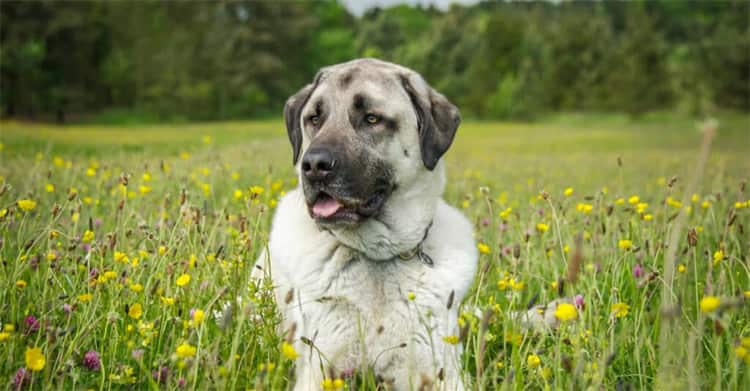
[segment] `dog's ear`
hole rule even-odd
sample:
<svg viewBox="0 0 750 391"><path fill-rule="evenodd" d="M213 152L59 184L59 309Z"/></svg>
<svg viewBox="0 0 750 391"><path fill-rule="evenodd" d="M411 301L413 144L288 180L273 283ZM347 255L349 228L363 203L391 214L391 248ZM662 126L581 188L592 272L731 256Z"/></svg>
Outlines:
<svg viewBox="0 0 750 391"><path fill-rule="evenodd" d="M314 82L304 87L288 99L285 104L284 111L284 115L289 139L293 149L293 163L295 166L299 157L302 144L302 135L301 112L321 79L321 71L316 77Z"/></svg>
<svg viewBox="0 0 750 391"><path fill-rule="evenodd" d="M461 120L460 113L457 107L451 103L441 94L428 85L420 76L416 75L401 75L401 82L411 101L417 115L422 160L427 170L433 170L439 160L451 145Z"/></svg>

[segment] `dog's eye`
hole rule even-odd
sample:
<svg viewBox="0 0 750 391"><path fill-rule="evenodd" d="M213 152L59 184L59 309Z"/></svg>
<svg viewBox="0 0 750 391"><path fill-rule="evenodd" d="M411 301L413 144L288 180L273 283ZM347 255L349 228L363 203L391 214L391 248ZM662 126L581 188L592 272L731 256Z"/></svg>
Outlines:
<svg viewBox="0 0 750 391"><path fill-rule="evenodd" d="M365 121L370 124L377 124L380 120L381 119L377 116L373 114L367 114L365 117Z"/></svg>
<svg viewBox="0 0 750 391"><path fill-rule="evenodd" d="M309 119L312 124L317 126L318 125L320 124L320 116L316 115L314 115L309 118Z"/></svg>

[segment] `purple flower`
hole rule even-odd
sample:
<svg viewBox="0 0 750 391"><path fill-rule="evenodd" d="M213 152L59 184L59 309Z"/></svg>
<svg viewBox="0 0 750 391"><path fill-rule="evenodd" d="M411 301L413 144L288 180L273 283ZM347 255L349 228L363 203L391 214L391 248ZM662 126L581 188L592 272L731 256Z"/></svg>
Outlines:
<svg viewBox="0 0 750 391"><path fill-rule="evenodd" d="M29 383L31 376L25 367L22 367L18 369L13 378L12 385L13 383L13 389L18 390L24 389Z"/></svg>
<svg viewBox="0 0 750 391"><path fill-rule="evenodd" d="M91 245L88 243L84 243L82 246L83 250L88 253L91 249Z"/></svg>
<svg viewBox="0 0 750 391"><path fill-rule="evenodd" d="M508 224L504 222L500 224L499 225L498 227L500 231L506 231L508 228Z"/></svg>
<svg viewBox="0 0 750 391"><path fill-rule="evenodd" d="M70 304L66 303L64 303L63 306L63 310L66 314L70 314L72 311L72 306Z"/></svg>
<svg viewBox="0 0 750 391"><path fill-rule="evenodd" d="M94 279L97 278L98 274L99 274L98 269L94 268L92 268L89 272L89 277L90 279Z"/></svg>
<svg viewBox="0 0 750 391"><path fill-rule="evenodd" d="M161 383L166 383L168 379L169 375L169 371L168 367L164 366L163 366L158 370L153 371L152 375L155 380Z"/></svg>
<svg viewBox="0 0 750 391"><path fill-rule="evenodd" d="M87 368L93 371L97 371L101 367L101 363L99 355L96 351L92 350L85 353L83 359L83 365Z"/></svg>
<svg viewBox="0 0 750 391"><path fill-rule="evenodd" d="M576 307L580 309L584 308L585 305L584 298L581 294L577 294L574 298L574 303Z"/></svg>
<svg viewBox="0 0 750 391"><path fill-rule="evenodd" d="M139 360L143 357L144 351L143 349L133 349L131 353L131 357L135 360Z"/></svg>
<svg viewBox="0 0 750 391"><path fill-rule="evenodd" d="M38 331L40 327L40 323L38 319L32 315L28 315L24 320L25 327L28 334Z"/></svg>
<svg viewBox="0 0 750 391"><path fill-rule="evenodd" d="M94 226L97 227L101 226L102 222L101 218L96 218L94 221Z"/></svg>
<svg viewBox="0 0 750 391"><path fill-rule="evenodd" d="M642 267L640 264L636 264L633 268L632 272L633 276L637 279L642 277L644 272Z"/></svg>
<svg viewBox="0 0 750 391"><path fill-rule="evenodd" d="M185 387L186 383L186 381L183 377L179 378L177 384L179 388L181 388Z"/></svg>
<svg viewBox="0 0 750 391"><path fill-rule="evenodd" d="M490 223L490 219L488 218L483 218L481 222L482 226L485 227L489 225Z"/></svg>

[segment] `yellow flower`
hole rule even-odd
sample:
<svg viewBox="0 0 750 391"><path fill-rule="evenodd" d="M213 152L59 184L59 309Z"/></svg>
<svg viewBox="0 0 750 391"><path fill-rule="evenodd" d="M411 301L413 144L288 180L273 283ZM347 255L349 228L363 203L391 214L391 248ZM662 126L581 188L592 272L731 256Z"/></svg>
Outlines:
<svg viewBox="0 0 750 391"><path fill-rule="evenodd" d="M635 195L632 196L628 198L628 203L632 205L638 204L640 201L640 200L639 196Z"/></svg>
<svg viewBox="0 0 750 391"><path fill-rule="evenodd" d="M172 297L170 297L162 296L160 299L163 304L168 305L172 305L175 303L175 299Z"/></svg>
<svg viewBox="0 0 750 391"><path fill-rule="evenodd" d="M191 276L188 274L183 274L177 278L176 283L178 286L183 287L189 283L191 279Z"/></svg>
<svg viewBox="0 0 750 391"><path fill-rule="evenodd" d="M547 224L543 223L537 223L536 226L536 230L541 233L548 231L549 227Z"/></svg>
<svg viewBox="0 0 750 391"><path fill-rule="evenodd" d="M623 205L625 203L625 199L623 198L619 198L615 200L615 204L618 205Z"/></svg>
<svg viewBox="0 0 750 391"><path fill-rule="evenodd" d="M142 307L140 303L136 303L134 304L133 304L129 307L128 314L131 318L136 319L137 319L141 318L142 314Z"/></svg>
<svg viewBox="0 0 750 391"><path fill-rule="evenodd" d="M82 240L84 243L88 243L93 241L95 238L95 234L94 232L90 230L86 230L83 235Z"/></svg>
<svg viewBox="0 0 750 391"><path fill-rule="evenodd" d="M0 332L0 342L4 342L8 340L10 336L10 333L4 332Z"/></svg>
<svg viewBox="0 0 750 391"><path fill-rule="evenodd" d="M526 362L528 367L530 368L534 368L538 367L541 363L541 360L539 356L535 354L528 354Z"/></svg>
<svg viewBox="0 0 750 391"><path fill-rule="evenodd" d="M41 371L45 366L46 360L41 348L27 348L25 352L25 363L27 368L33 371Z"/></svg>
<svg viewBox="0 0 750 391"><path fill-rule="evenodd" d="M204 135L202 139L202 142L207 145L212 143L212 137L209 135Z"/></svg>
<svg viewBox="0 0 750 391"><path fill-rule="evenodd" d="M28 199L22 199L17 201L17 204L20 209L24 211L30 211L36 208L37 204L35 201Z"/></svg>
<svg viewBox="0 0 750 391"><path fill-rule="evenodd" d="M326 391L334 391L343 389L344 385L344 381L341 379L332 379L328 378L321 381L321 388Z"/></svg>
<svg viewBox="0 0 750 391"><path fill-rule="evenodd" d="M618 243L618 247L623 250L629 250L632 246L632 241L627 239L620 239Z"/></svg>
<svg viewBox="0 0 750 391"><path fill-rule="evenodd" d="M205 317L205 313L204 311L200 309L196 309L193 313L193 321L196 323L201 323Z"/></svg>
<svg viewBox="0 0 750 391"><path fill-rule="evenodd" d="M748 351L745 347L741 346L737 346L734 350L735 354L739 359L743 359L747 357L748 357Z"/></svg>
<svg viewBox="0 0 750 391"><path fill-rule="evenodd" d="M96 176L96 169L92 167L88 167L86 173L87 176L92 177Z"/></svg>
<svg viewBox="0 0 750 391"><path fill-rule="evenodd" d="M622 302L618 302L618 303L613 304L611 308L611 313L617 317L617 318L621 318L626 316L629 312L630 306L627 304Z"/></svg>
<svg viewBox="0 0 750 391"><path fill-rule="evenodd" d="M637 204L636 205L636 210L638 213L642 213L647 209L649 205L648 203L640 202Z"/></svg>
<svg viewBox="0 0 750 391"><path fill-rule="evenodd" d="M453 345L457 344L459 341L459 337L456 335L450 335L442 337L442 340L446 343Z"/></svg>
<svg viewBox="0 0 750 391"><path fill-rule="evenodd" d="M710 313L714 312L719 308L720 304L720 299L715 296L706 296L701 299L699 304L700 310L704 313Z"/></svg>
<svg viewBox="0 0 750 391"><path fill-rule="evenodd" d="M0 210L0 218L2 218L6 216L7 214L7 210L8 212L7 208L3 208L1 209Z"/></svg>
<svg viewBox="0 0 750 391"><path fill-rule="evenodd" d="M490 247L487 245L481 242L477 244L477 246L480 253L485 254L489 254L490 252Z"/></svg>
<svg viewBox="0 0 750 391"><path fill-rule="evenodd" d="M129 289L134 292L137 293L139 293L143 291L143 287L142 285L138 283L134 283L134 284L129 285Z"/></svg>
<svg viewBox="0 0 750 391"><path fill-rule="evenodd" d="M4 325L3 330L5 332L14 332L15 330L15 325L9 323Z"/></svg>
<svg viewBox="0 0 750 391"><path fill-rule="evenodd" d="M683 273L686 271L686 266L683 264L679 264L678 267L678 272Z"/></svg>
<svg viewBox="0 0 750 391"><path fill-rule="evenodd" d="M83 303L90 301L93 297L94 296L90 293L86 293L78 296L78 300Z"/></svg>
<svg viewBox="0 0 750 391"><path fill-rule="evenodd" d="M264 192L264 188L256 185L251 187L250 188L249 190L252 195L259 195L263 193Z"/></svg>
<svg viewBox="0 0 750 391"><path fill-rule="evenodd" d="M653 219L653 215L651 214L644 214L642 218L643 218L644 221L651 221Z"/></svg>
<svg viewBox="0 0 750 391"><path fill-rule="evenodd" d="M139 188L139 192L144 195L151 192L152 191L152 187L145 185L140 185Z"/></svg>
<svg viewBox="0 0 750 391"><path fill-rule="evenodd" d="M750 201L746 201L742 202L741 201L737 201L734 205L735 209L739 209L746 208L750 205Z"/></svg>
<svg viewBox="0 0 750 391"><path fill-rule="evenodd" d="M167 247L163 246L159 246L158 249L158 254L160 255L164 255L167 251Z"/></svg>
<svg viewBox="0 0 750 391"><path fill-rule="evenodd" d="M182 343L184 344L179 345L176 350L176 355L180 358L189 358L194 357L197 351L197 348L187 343Z"/></svg>
<svg viewBox="0 0 750 391"><path fill-rule="evenodd" d="M286 358L291 360L295 360L299 356L295 349L293 345L285 341L283 343L282 341L281 352L282 356Z"/></svg>
<svg viewBox="0 0 750 391"><path fill-rule="evenodd" d="M235 199L240 199L242 198L244 193L243 194L242 190L236 189L235 191L234 189L233 195Z"/></svg>
<svg viewBox="0 0 750 391"><path fill-rule="evenodd" d="M714 264L718 263L719 262L724 259L725 255L723 251L721 249L714 252L713 256Z"/></svg>
<svg viewBox="0 0 750 391"><path fill-rule="evenodd" d="M24 289L27 285L26 281L21 279L20 279L15 282L16 287L20 289Z"/></svg>
<svg viewBox="0 0 750 391"><path fill-rule="evenodd" d="M502 218L507 218L511 213L513 208L509 207L499 213L499 216Z"/></svg>
<svg viewBox="0 0 750 391"><path fill-rule="evenodd" d="M113 279L117 277L117 273L113 271L105 271L103 274L104 278L107 280Z"/></svg>
<svg viewBox="0 0 750 391"><path fill-rule="evenodd" d="M407 298L412 301L416 299L416 295L415 292L410 291L407 295Z"/></svg>
<svg viewBox="0 0 750 391"><path fill-rule="evenodd" d="M593 208L594 207L590 204L582 203L578 203L576 207L577 210L586 214L589 213L590 213Z"/></svg>
<svg viewBox="0 0 750 391"><path fill-rule="evenodd" d="M564 190L563 194L567 197L571 196L574 192L574 189L571 187L569 187Z"/></svg>
<svg viewBox="0 0 750 391"><path fill-rule="evenodd" d="M706 209L708 209L711 205L710 201L706 200L704 200L701 204L701 208Z"/></svg>
<svg viewBox="0 0 750 391"><path fill-rule="evenodd" d="M682 202L674 199L670 196L668 197L667 198L666 203L671 206L678 209L682 207Z"/></svg>
<svg viewBox="0 0 750 391"><path fill-rule="evenodd" d="M556 307L554 314L557 319L561 321L568 321L573 320L577 318L577 310L575 306L571 304L567 303L561 303Z"/></svg>
<svg viewBox="0 0 750 391"><path fill-rule="evenodd" d="M54 184L51 184L49 183L45 185L45 191L49 193L51 193L55 191L55 187Z"/></svg>

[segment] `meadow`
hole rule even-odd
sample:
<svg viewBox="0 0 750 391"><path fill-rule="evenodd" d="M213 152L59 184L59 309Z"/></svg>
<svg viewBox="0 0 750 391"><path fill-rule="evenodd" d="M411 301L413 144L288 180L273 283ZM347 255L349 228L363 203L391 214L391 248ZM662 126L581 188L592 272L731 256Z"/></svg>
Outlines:
<svg viewBox="0 0 750 391"><path fill-rule="evenodd" d="M714 139L705 139L702 122L670 114L654 114L635 120L613 115L562 114L534 123L464 122L447 157L449 184L444 197L474 221L480 262L476 283L461 307L460 336L443 336L443 343L461 343L467 385L473 389L745 389L750 382L750 188L750 116L733 114L719 116ZM279 197L296 186L290 150L282 120L144 126L58 125L0 122L0 345L0 384L10 389L286 389L298 353L276 331L279 317L269 291L271 282L251 283L248 278L255 259L267 240L270 220ZM561 298L567 302L553 313L551 328L527 328L515 313ZM375 379L365 368L353 374L333 374L320 387L324 389L376 389Z"/></svg>

